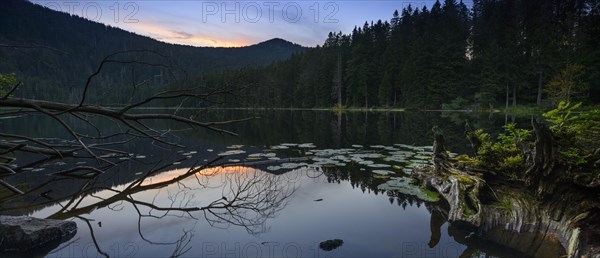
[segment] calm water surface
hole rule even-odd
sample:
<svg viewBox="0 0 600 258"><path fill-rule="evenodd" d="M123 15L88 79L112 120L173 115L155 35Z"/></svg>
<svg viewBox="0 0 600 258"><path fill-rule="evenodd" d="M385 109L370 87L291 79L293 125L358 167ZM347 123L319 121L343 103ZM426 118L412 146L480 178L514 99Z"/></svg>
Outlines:
<svg viewBox="0 0 600 258"><path fill-rule="evenodd" d="M481 241L471 241L469 231L444 222L443 204L425 201L417 195L401 191L387 190L380 186L392 179L406 177L407 164L385 159L400 151L426 153L432 141L431 127L438 125L445 131L449 150L459 153L470 151L463 136L465 119L474 127L496 131L512 118L500 114L412 113L336 113L308 111L261 111L217 110L199 114L204 120L233 119L257 115L260 119L222 127L237 133L238 137L211 132L203 129L185 130L181 125L156 123L152 127L175 130L168 139L186 145L186 149L168 148L156 143L141 141L130 142L117 148L137 155L135 159L125 160L117 167L98 177L93 183L97 188L94 193L83 197L77 207L83 209L60 213L61 207L88 181L63 178L59 180L49 174L72 164L89 164L94 161L80 159L59 161L41 170L24 173L6 180L25 189L32 189L50 180L56 180L33 192L47 192L52 201L35 194L1 203L0 213L14 215L51 216L75 221L78 225L77 236L47 253L48 257L95 257L103 254L122 257L164 257L173 255L187 257L418 257L456 257L461 255L510 257L518 254ZM51 121L39 117L33 127L29 117L2 123L4 130L45 137L69 137ZM236 155L223 156L215 163L225 165L192 171L188 168L214 160L228 150ZM342 239L343 245L331 251L320 250L319 243L330 239ZM139 185L130 185L158 166L165 166ZM99 121L104 131L118 130L110 121ZM94 131L74 119L73 126L81 131ZM333 153L322 160L305 159L323 154L324 150ZM16 157L19 164L27 163L31 157ZM373 171L390 171L395 174L385 176ZM527 127L526 118L515 122ZM114 190L125 191L126 195L118 196ZM153 184L161 186L154 188L143 187ZM414 146L418 149L407 149L406 145ZM192 109L183 112L196 113ZM176 178L187 173L185 178Z"/></svg>

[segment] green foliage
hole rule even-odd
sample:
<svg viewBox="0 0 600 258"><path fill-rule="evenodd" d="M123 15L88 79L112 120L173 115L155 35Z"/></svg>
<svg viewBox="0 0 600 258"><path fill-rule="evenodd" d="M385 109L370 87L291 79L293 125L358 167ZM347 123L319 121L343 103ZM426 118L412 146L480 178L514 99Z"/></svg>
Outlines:
<svg viewBox="0 0 600 258"><path fill-rule="evenodd" d="M502 134L498 135L498 138L504 146L514 146L516 147L517 145L522 144L532 135L532 131L528 129L521 129L517 128L515 123L510 123L503 127L506 131L509 134Z"/></svg>
<svg viewBox="0 0 600 258"><path fill-rule="evenodd" d="M587 96L589 88L585 81L584 72L585 70L583 65L575 64L568 64L564 69L554 76L547 86L546 91L554 104L557 104L564 101L569 102L575 99L581 99Z"/></svg>
<svg viewBox="0 0 600 258"><path fill-rule="evenodd" d="M571 147L565 150L560 151L560 153L563 158L563 160L566 164L578 166L587 163L587 159L592 155L590 154L583 154L581 149Z"/></svg>
<svg viewBox="0 0 600 258"><path fill-rule="evenodd" d="M447 110L460 110L468 108L471 104L471 101L470 101L466 99L461 96L454 98L450 103L446 103L442 104L442 109Z"/></svg>
<svg viewBox="0 0 600 258"><path fill-rule="evenodd" d="M559 163L570 166L571 170L587 171L589 176L596 172L589 166L600 158L598 154L598 142L600 142L600 110L596 109L580 112L576 110L581 106L581 102L572 106L569 102L560 102L556 108L543 114L549 124L549 128L554 136L559 146L558 159ZM495 140L488 132L481 129L476 130L472 133L481 143L475 159L462 154L456 158L459 163L467 165L473 165L496 171L509 178L520 180L527 165L523 149L530 149L534 143L532 139L532 131L528 129L522 129L511 123L505 126L505 133L498 135Z"/></svg>
<svg viewBox="0 0 600 258"><path fill-rule="evenodd" d="M479 166L498 171L503 173L511 177L518 177L520 173L524 172L525 168L524 156L521 151L521 146L529 143L527 142L532 133L531 130L517 128L515 123L511 123L503 127L507 133L497 135L497 141L493 141L489 133L481 129L476 130L475 133L481 142L481 145L477 153L477 156L474 163Z"/></svg>
<svg viewBox="0 0 600 258"><path fill-rule="evenodd" d="M15 86L17 85L17 82L16 77L14 73L9 73L11 74L0 74L0 95L3 96L10 90Z"/></svg>
<svg viewBox="0 0 600 258"><path fill-rule="evenodd" d="M579 108L582 103L578 103L571 106L570 102L561 101L556 108L545 113L543 115L551 124L550 128L553 132L556 135L569 140L573 140L573 138L577 132L580 128L574 122L578 119L578 115L573 116L573 111Z"/></svg>
<svg viewBox="0 0 600 258"><path fill-rule="evenodd" d="M505 194L501 196L499 201L496 205L497 207L502 209L508 213L512 212L512 198L508 195Z"/></svg>
<svg viewBox="0 0 600 258"><path fill-rule="evenodd" d="M462 164L469 165L471 165L475 163L475 159L471 158L469 155L465 154L461 154L457 156L456 155L455 160Z"/></svg>
<svg viewBox="0 0 600 258"><path fill-rule="evenodd" d="M556 135L559 143L563 149L560 152L560 159L566 164L578 166L586 164L589 161L593 161L593 154L596 150L600 141L600 110L596 109L580 112L576 110L581 106L581 102L572 106L569 102L560 102L557 108L544 113L543 115L551 125L550 128L554 135Z"/></svg>
<svg viewBox="0 0 600 258"><path fill-rule="evenodd" d="M337 113L342 113L346 111L347 109L347 107L343 105L339 104L336 104L335 106L334 104L333 111Z"/></svg>
<svg viewBox="0 0 600 258"><path fill-rule="evenodd" d="M427 200L431 201L432 202L439 202L441 198L440 194L434 191L432 191L428 189L424 188L420 188L423 193L427 196Z"/></svg>

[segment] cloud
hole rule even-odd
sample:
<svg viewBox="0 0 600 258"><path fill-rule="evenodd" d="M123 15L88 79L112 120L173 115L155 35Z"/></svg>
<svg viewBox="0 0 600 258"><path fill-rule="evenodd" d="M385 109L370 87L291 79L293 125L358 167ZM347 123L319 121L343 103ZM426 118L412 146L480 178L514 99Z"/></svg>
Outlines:
<svg viewBox="0 0 600 258"><path fill-rule="evenodd" d="M164 42L178 44L197 46L224 47L238 47L253 44L246 38L239 35L227 35L227 37L216 37L210 34L189 32L184 30L174 29L167 24L161 24L163 23L158 21L156 22L144 22L128 24L126 26L128 30L133 31L139 34L148 36Z"/></svg>
<svg viewBox="0 0 600 258"><path fill-rule="evenodd" d="M177 36L173 37L175 39L188 39L193 38L194 35L186 32L184 31L179 31L171 30L169 31Z"/></svg>

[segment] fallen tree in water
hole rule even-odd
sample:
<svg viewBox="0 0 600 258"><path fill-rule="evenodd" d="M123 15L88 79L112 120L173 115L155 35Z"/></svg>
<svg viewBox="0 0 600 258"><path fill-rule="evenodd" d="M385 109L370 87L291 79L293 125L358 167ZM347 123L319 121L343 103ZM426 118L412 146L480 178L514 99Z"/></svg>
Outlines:
<svg viewBox="0 0 600 258"><path fill-rule="evenodd" d="M600 257L600 203L598 187L597 162L598 157L597 142L588 145L584 142L574 147L573 141L577 136L562 134L548 115L550 126L539 121L532 121L533 132L508 126L509 135L500 136L501 143L492 143L489 139L489 135L471 130L467 124L467 134L476 153L475 157L460 156L455 159L449 158L445 150L443 133L438 128L434 128L434 142L433 167L417 169L413 175L422 185L440 193L450 206L444 214L451 224L471 227L476 234L487 241L508 247L528 256L562 255L556 251L548 252L548 242L560 242L565 249L563 255L570 257ZM581 131L589 139L598 136Z"/></svg>

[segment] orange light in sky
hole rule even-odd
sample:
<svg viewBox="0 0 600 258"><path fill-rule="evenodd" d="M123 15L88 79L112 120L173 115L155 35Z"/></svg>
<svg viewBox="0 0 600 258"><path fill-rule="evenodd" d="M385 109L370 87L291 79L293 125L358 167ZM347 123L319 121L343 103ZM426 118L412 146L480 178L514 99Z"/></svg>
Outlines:
<svg viewBox="0 0 600 258"><path fill-rule="evenodd" d="M212 47L238 47L247 46L251 44L249 40L243 37L239 37L232 39L220 39L204 35L197 35L183 31L179 31L167 28L168 27L158 24L153 24L149 22L143 23L131 23L126 25L126 29L142 35L148 36L161 41L169 43L186 45Z"/></svg>

